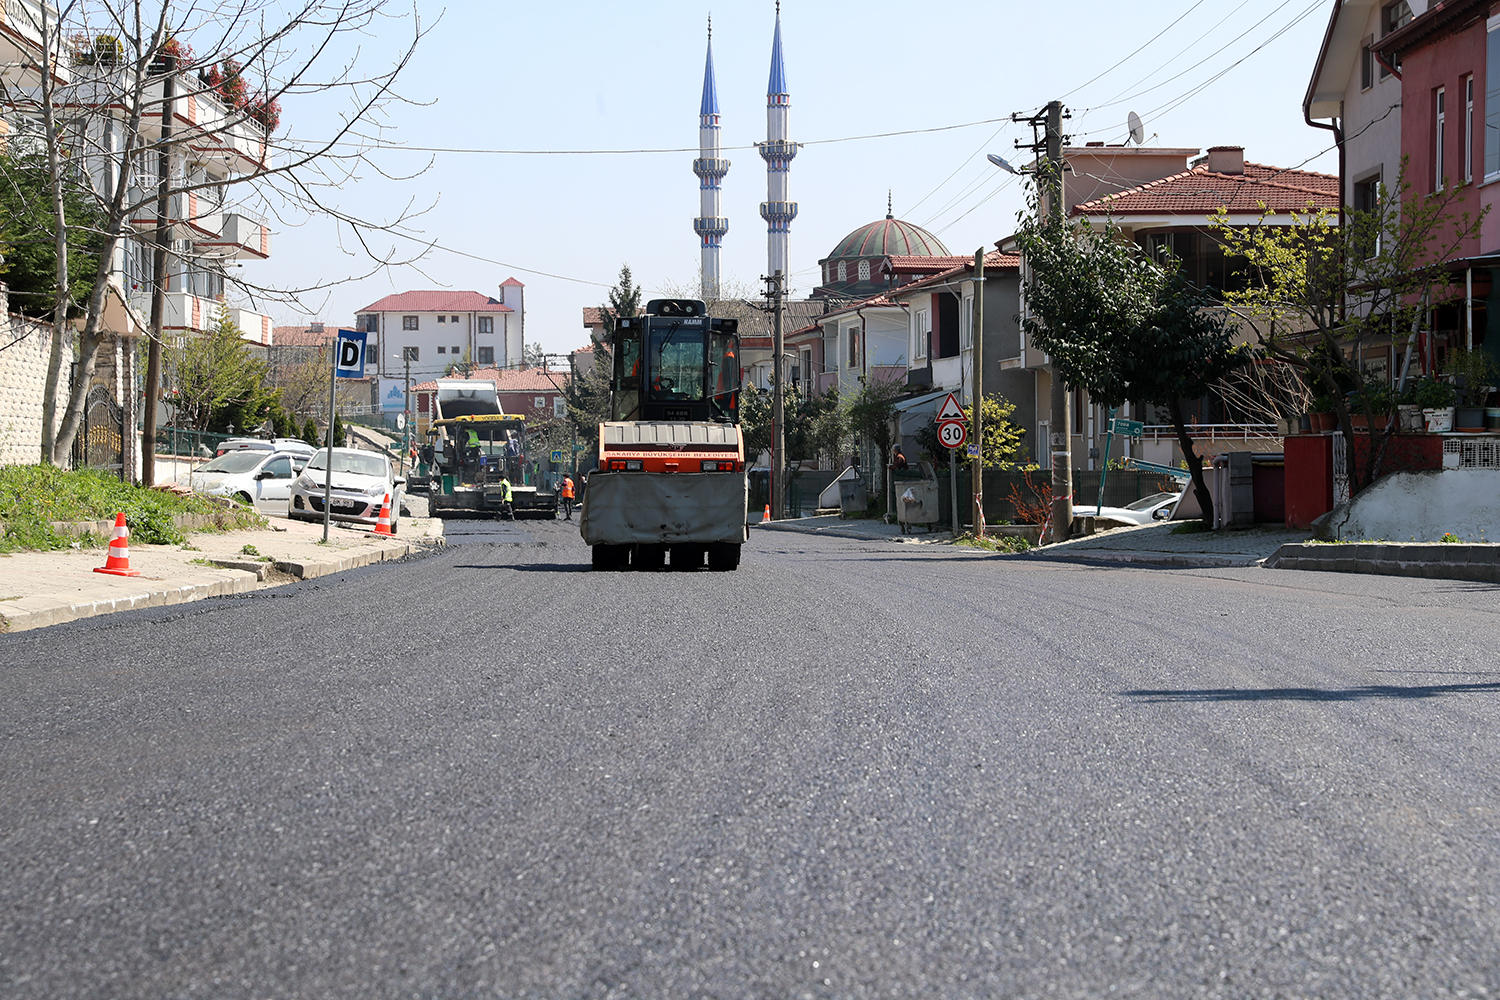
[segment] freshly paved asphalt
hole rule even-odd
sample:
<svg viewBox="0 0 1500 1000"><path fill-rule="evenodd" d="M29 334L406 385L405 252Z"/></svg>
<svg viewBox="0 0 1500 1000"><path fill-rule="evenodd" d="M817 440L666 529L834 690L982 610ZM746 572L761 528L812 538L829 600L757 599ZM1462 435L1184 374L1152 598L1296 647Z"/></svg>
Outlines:
<svg viewBox="0 0 1500 1000"><path fill-rule="evenodd" d="M1158 570L1045 563L922 547L756 531L738 573L592 573L571 525L547 523L451 530L448 552L266 591L0 637L0 996L11 998L636 997L1456 997L1500 994L1500 605L1493 585L1244 569Z"/></svg>

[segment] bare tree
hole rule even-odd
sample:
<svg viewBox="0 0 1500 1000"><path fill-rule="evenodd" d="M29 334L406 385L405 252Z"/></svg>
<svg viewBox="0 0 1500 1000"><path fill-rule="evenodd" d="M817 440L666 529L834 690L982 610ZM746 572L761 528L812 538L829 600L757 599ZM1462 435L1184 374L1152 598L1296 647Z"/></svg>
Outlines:
<svg viewBox="0 0 1500 1000"><path fill-rule="evenodd" d="M227 193L241 189L282 222L315 216L333 218L376 268L393 264L393 253L376 247L378 234L398 232L417 212L409 203L390 220L367 220L342 210L328 196L368 168L390 177L370 157L382 145L386 111L403 100L393 88L425 32L415 11L399 15L388 0L238 0L226 5L177 4L169 0L67 0L53 12L34 0L20 0L40 37L28 84L8 86L0 100L18 132L15 142L45 151L52 182L53 232L58 245L54 348L47 386L53 391L62 377L64 327L70 303L67 267L65 189L72 183L86 188L100 209L98 271L81 320L72 390L64 414L44 413L44 461L62 464L78 431L99 345L109 334L104 315L112 297L124 308L140 308L146 290L169 270L205 281L207 297L222 297L224 252ZM327 103L330 96L344 100L324 134L277 139L282 100ZM370 72L360 46L403 24L408 32L392 57ZM164 249L154 266L145 264L147 241ZM348 277L332 276L318 288Z"/></svg>

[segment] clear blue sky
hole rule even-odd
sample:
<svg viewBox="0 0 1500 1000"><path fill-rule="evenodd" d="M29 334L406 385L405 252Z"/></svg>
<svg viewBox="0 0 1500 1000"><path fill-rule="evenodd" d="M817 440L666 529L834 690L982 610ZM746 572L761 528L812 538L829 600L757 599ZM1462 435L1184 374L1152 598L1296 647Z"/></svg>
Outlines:
<svg viewBox="0 0 1500 1000"><path fill-rule="evenodd" d="M1300 104L1334 0L1159 0L1135 5L1089 0L1060 4L994 3L936 6L875 0L859 5L785 0L782 17L793 138L806 144L792 166L791 191L801 210L790 235L795 289L812 286L817 264L846 233L884 215L889 188L897 217L929 228L955 253L971 253L1011 232L1024 199L1021 185L985 162L986 151L1014 157L1013 141L1031 132L1006 122L872 139L828 140L1003 119L1061 97L1074 113L1066 128L1078 140L1123 141L1127 112L1141 113L1149 146L1243 145L1252 162L1336 171L1327 133L1304 124ZM421 106L395 106L388 114L389 138L404 145L465 152L382 151L376 158L392 174L432 166L412 180L387 181L372 172L330 197L344 212L386 219L408 202L436 205L412 226L413 235L439 244L420 262L305 297L306 307L268 306L278 326L316 318L347 325L356 310L393 291L443 287L494 292L511 275L527 284L527 338L560 353L584 344L580 307L599 304L625 262L648 292L669 284L696 287L699 252L691 221L699 209L691 152L534 156L493 151L696 149L708 4L672 0L639 5L581 0L570 4L463 1L443 7L421 3L423 21L436 22L398 88ZM739 1L711 8L725 154L732 162L722 200L731 225L722 254L725 279L758 291L766 265L766 236L757 208L766 195L764 163L748 145L765 137L765 97L775 13L773 0ZM243 272L257 282L284 288L331 280L362 270L326 222L288 228L274 221L274 257ZM284 101L283 129L312 139L327 129L315 106ZM409 255L416 244L387 238L377 243Z"/></svg>

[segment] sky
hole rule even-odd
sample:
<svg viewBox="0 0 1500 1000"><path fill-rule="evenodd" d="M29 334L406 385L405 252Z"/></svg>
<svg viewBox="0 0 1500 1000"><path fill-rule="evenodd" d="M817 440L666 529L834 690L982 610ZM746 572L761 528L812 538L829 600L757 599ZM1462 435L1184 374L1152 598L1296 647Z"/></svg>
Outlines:
<svg viewBox="0 0 1500 1000"><path fill-rule="evenodd" d="M438 288L495 293L512 276L526 285L526 341L560 354L587 343L580 310L603 302L625 263L648 294L697 287L700 254L692 222L699 208L694 160L709 13L726 158L732 162L721 200L731 225L720 256L727 289L759 295L767 265L766 230L757 208L766 197L765 165L751 145L766 138L765 98L775 17L775 0L530 3L456 0L445 7L418 0L416 12L426 32L395 87L406 101L386 108L369 169L324 197L342 213L387 222L410 206L424 214L367 241L377 255L419 261L374 269L350 235L325 218L273 218L272 258L246 265L246 278L280 290L332 283L293 302L257 302L279 324L351 324L356 311L393 292ZM1030 127L1009 120L1060 98L1072 114L1064 129L1077 142L1126 140L1128 112L1142 116L1147 146L1243 145L1250 162L1337 172L1328 132L1304 124L1301 104L1334 0L1159 0L1133 5L1101 0L1042 5L1005 0L955 7L868 0L857 5L785 0L781 12L792 138L803 144L790 170L791 197L801 206L790 233L791 293L805 295L816 282L817 264L849 232L886 215L888 191L895 217L928 228L955 254L970 254L1012 233L1026 197L1023 182L987 163L986 152L1018 161L1015 140L1031 141ZM330 134L334 101L308 96L283 100L282 131L300 142ZM412 32L410 20L385 22L360 55L376 67Z"/></svg>

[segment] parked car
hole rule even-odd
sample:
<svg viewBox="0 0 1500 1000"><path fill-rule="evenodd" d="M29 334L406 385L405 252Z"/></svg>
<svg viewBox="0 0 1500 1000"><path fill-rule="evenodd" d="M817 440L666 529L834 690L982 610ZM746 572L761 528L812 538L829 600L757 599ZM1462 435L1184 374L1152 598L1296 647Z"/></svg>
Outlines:
<svg viewBox="0 0 1500 1000"><path fill-rule="evenodd" d="M256 449L226 452L192 471L188 478L188 486L197 493L229 497L253 506L262 513L280 515L286 513L293 481L311 456L297 452L264 451Z"/></svg>
<svg viewBox="0 0 1500 1000"><path fill-rule="evenodd" d="M404 477L395 475L389 457L379 453L349 448L334 448L331 480L330 517L334 520L376 525L385 496L390 495L392 531L396 531L403 497ZM324 512L325 479L329 466L327 448L315 453L292 485L288 514L293 520L322 521Z"/></svg>
<svg viewBox="0 0 1500 1000"><path fill-rule="evenodd" d="M229 438L221 442L216 448L215 457L234 451L292 452L310 456L316 451L314 447L299 439L289 438L262 439L257 438Z"/></svg>
<svg viewBox="0 0 1500 1000"><path fill-rule="evenodd" d="M1073 511L1076 516L1092 516L1143 525L1158 521L1172 520L1177 505L1183 494L1162 492L1150 495L1123 507L1074 506Z"/></svg>

